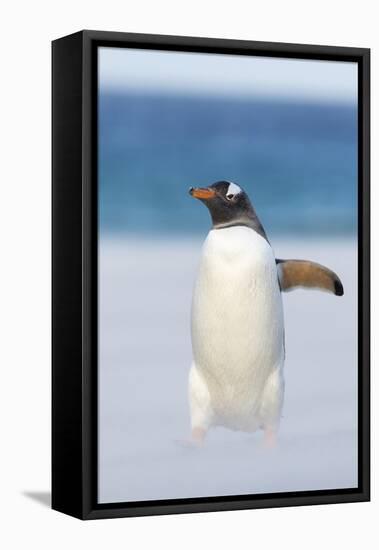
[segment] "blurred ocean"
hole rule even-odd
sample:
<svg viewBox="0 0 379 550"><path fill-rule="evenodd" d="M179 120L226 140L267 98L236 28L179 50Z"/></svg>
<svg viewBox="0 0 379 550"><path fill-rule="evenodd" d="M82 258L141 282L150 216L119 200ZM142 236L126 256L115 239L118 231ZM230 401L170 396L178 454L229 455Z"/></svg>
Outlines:
<svg viewBox="0 0 379 550"><path fill-rule="evenodd" d="M205 186L217 180L224 179L235 181L247 191L268 234L353 236L356 228L357 150L357 106L346 104L318 104L259 99L229 99L191 96L147 95L101 91L99 98L99 204L100 229L102 234L153 235L203 233L209 228L210 220L205 208L188 197L189 186Z"/></svg>

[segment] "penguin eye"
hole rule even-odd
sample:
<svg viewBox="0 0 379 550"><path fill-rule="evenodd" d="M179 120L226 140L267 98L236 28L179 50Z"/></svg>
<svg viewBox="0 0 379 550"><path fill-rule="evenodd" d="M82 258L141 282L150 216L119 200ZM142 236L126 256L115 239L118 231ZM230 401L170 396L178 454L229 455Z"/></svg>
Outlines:
<svg viewBox="0 0 379 550"><path fill-rule="evenodd" d="M226 196L227 200L231 200L235 197L234 196L233 194L229 194L227 195Z"/></svg>

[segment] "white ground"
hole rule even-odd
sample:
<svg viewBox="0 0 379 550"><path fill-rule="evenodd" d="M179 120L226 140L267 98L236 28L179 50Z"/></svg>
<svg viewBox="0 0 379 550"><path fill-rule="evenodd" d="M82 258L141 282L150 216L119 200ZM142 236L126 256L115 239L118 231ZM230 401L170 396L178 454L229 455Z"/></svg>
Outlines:
<svg viewBox="0 0 379 550"><path fill-rule="evenodd" d="M262 450L260 433L251 435L218 428L212 431L203 450L184 448L175 441L189 435L189 419L187 399L187 379L191 358L189 323L192 286L200 254L201 240L168 241L120 240L102 239L100 248L99 381L99 502L107 502L194 497L352 487L357 486L357 258L355 240L328 241L282 240L272 238L277 257L313 259L330 267L340 275L345 288L345 297L339 298L326 293L300 290L283 295L286 326L285 402L278 449L273 451Z"/></svg>

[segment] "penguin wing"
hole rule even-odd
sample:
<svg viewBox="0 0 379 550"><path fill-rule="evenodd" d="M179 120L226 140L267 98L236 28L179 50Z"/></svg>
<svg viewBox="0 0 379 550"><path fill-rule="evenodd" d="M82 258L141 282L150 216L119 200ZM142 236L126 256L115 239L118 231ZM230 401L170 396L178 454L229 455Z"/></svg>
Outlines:
<svg viewBox="0 0 379 550"><path fill-rule="evenodd" d="M276 259L277 268L280 287L282 291L290 291L300 287L317 289L333 293L338 296L342 296L344 292L343 286L338 276L333 271L322 265L317 263L305 260L290 260Z"/></svg>

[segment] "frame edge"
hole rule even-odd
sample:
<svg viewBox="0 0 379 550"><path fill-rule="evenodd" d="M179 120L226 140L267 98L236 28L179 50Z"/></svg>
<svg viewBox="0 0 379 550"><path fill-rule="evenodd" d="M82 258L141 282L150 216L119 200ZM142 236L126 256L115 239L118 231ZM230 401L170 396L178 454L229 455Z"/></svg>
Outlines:
<svg viewBox="0 0 379 550"><path fill-rule="evenodd" d="M82 439L83 426L82 415L82 204L82 72L83 68L82 51L82 33L77 33L52 42L52 509L80 518L83 518L83 502Z"/></svg>

